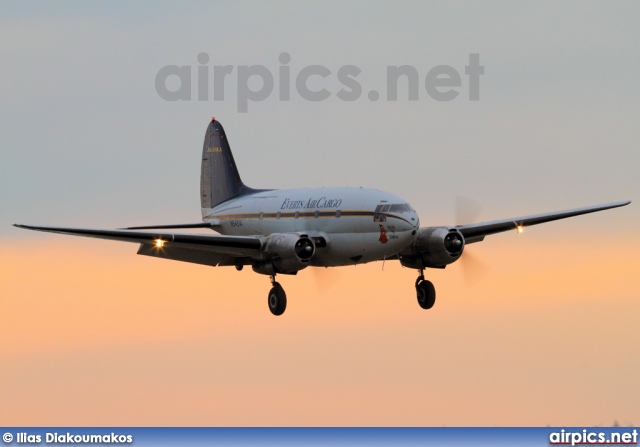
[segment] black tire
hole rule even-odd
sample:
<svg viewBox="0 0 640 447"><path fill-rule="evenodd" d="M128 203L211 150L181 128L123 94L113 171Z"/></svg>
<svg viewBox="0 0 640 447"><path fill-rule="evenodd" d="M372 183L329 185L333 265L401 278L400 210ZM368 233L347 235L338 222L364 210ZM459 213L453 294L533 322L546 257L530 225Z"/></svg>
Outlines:
<svg viewBox="0 0 640 447"><path fill-rule="evenodd" d="M436 297L435 289L432 283L428 280L424 280L419 282L416 286L417 299L418 303L422 309L430 309L434 306Z"/></svg>
<svg viewBox="0 0 640 447"><path fill-rule="evenodd" d="M272 288L269 293L268 298L268 305L270 310L273 315L278 316L282 315L286 308L287 303L286 294L284 290L279 283L275 282Z"/></svg>

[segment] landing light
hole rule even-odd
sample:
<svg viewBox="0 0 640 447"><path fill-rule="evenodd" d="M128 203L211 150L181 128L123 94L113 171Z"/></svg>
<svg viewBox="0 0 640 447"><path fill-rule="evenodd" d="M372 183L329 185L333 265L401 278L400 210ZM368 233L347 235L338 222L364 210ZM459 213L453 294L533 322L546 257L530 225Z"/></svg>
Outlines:
<svg viewBox="0 0 640 447"><path fill-rule="evenodd" d="M156 239L155 242L155 246L158 248L162 248L164 245L165 243L166 242L160 239Z"/></svg>
<svg viewBox="0 0 640 447"><path fill-rule="evenodd" d="M522 225L518 225L516 228L517 233L522 233L524 229Z"/></svg>

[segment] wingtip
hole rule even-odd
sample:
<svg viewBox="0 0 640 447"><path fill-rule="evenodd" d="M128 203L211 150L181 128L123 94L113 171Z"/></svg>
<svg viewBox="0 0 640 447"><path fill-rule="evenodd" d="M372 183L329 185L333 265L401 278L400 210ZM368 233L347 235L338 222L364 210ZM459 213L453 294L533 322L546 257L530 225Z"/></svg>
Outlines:
<svg viewBox="0 0 640 447"><path fill-rule="evenodd" d="M36 228L34 227L29 225L21 224L17 224L15 223L11 225L13 226L20 229L25 229L32 230Z"/></svg>

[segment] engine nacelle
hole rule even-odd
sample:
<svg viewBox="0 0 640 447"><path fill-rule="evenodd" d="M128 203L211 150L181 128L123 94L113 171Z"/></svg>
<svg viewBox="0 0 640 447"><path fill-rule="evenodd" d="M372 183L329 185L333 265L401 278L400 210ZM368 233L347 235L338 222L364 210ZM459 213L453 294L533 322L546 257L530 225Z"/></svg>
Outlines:
<svg viewBox="0 0 640 447"><path fill-rule="evenodd" d="M315 253L315 245L312 239L308 235L293 233L277 233L267 237L263 253L265 258L264 262L257 263L253 265L253 270L259 273L273 275L277 273L284 274L294 274L310 265L310 261Z"/></svg>
<svg viewBox="0 0 640 447"><path fill-rule="evenodd" d="M412 256L408 256L406 260L403 264L416 268L443 268L459 259L464 249L465 242L463 236L458 229L448 227L427 227L419 230L414 243Z"/></svg>

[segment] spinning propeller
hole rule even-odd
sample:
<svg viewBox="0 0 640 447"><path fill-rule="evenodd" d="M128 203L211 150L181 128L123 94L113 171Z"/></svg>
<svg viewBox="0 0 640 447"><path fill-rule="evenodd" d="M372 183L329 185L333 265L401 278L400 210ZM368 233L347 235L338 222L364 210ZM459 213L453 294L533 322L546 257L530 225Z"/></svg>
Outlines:
<svg viewBox="0 0 640 447"><path fill-rule="evenodd" d="M464 251L459 260L465 280L466 284L470 286L477 284L487 275L489 268L487 264L481 261L479 257L473 254L473 249L469 250L469 245L464 246ZM455 217L456 225L461 225L473 223L477 220L482 210L481 206L473 200L467 197L457 196L455 203ZM447 242L445 239L445 246L448 251ZM455 243L458 241L453 241L450 243Z"/></svg>

